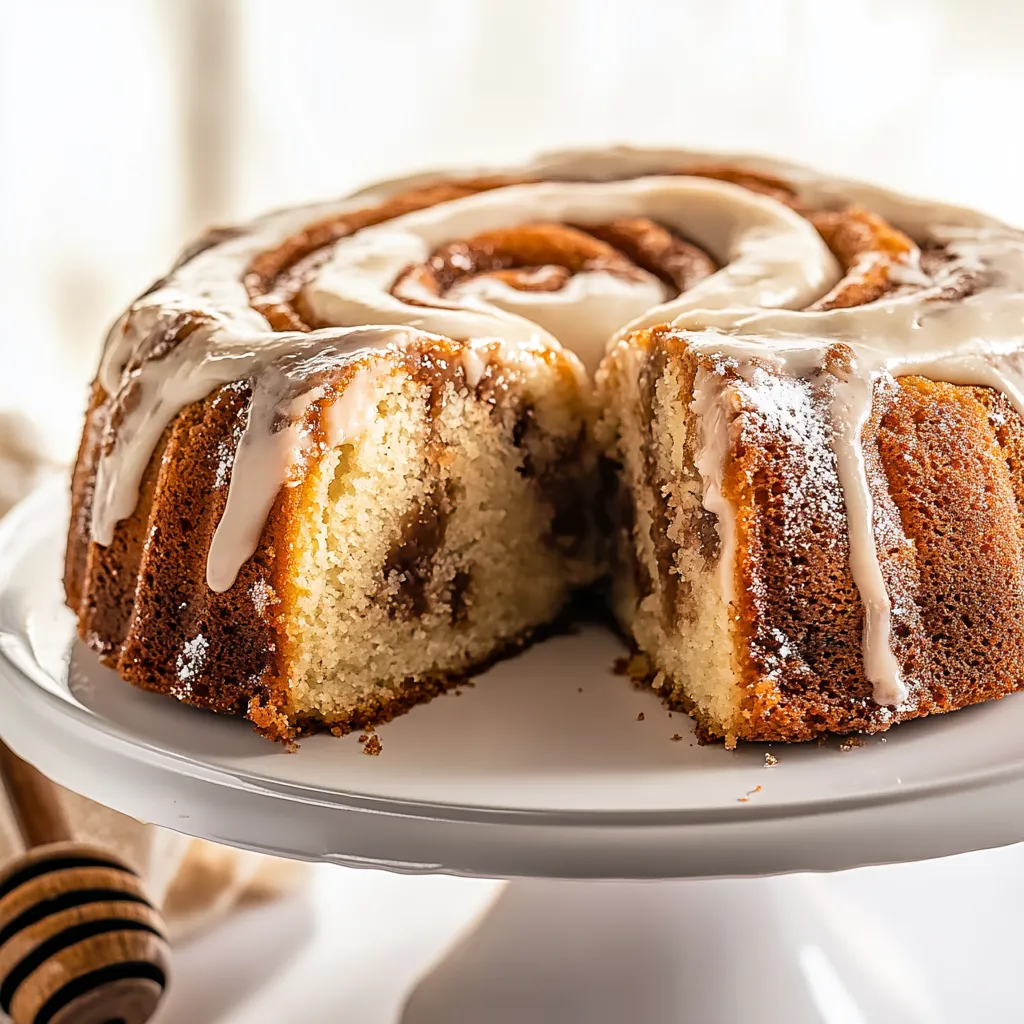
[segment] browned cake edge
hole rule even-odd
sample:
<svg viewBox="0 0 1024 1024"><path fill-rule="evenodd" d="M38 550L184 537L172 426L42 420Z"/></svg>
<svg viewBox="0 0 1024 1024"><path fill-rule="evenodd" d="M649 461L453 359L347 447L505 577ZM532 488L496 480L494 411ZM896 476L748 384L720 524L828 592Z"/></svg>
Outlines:
<svg viewBox="0 0 1024 1024"><path fill-rule="evenodd" d="M481 662L454 673L404 681L400 695L367 703L342 720L299 719L290 705L285 670L288 660L286 621L292 601L293 559L299 519L312 502L312 459L296 469L293 485L280 489L254 555L244 563L232 588L222 593L211 590L206 581L206 556L226 503L234 458L251 397L251 385L243 381L219 388L206 399L186 407L165 432L145 472L134 512L116 526L110 546L91 541L91 501L97 455L103 445L107 410L102 389L95 385L72 489L72 512L65 563L65 599L77 616L79 636L121 677L141 689L168 694L183 702L215 712L247 717L262 735L286 742L315 731L347 731L387 719L464 681L468 675L522 648L537 631L529 630ZM490 408L515 446L523 449L524 473L553 512L551 543L562 546L587 527L580 517L578 489L565 486L570 477L529 458L533 420L528 407L513 407L502 372L488 368L476 385L476 398ZM427 347L412 347L397 356L411 376L428 387L430 404L440 404L443 388L462 373L459 343L438 341ZM540 355L554 372L568 379L574 372L567 358L553 352ZM329 384L338 395L361 366L352 362L336 371ZM579 460L576 450L561 453L565 460Z"/></svg>
<svg viewBox="0 0 1024 1024"><path fill-rule="evenodd" d="M985 387L966 387L906 376L876 390L873 413L863 439L876 516L880 560L893 604L893 648L912 693L907 706L889 709L875 704L862 662L863 607L851 574L844 503L832 452L825 446L791 443L751 406L735 411L722 489L736 512L735 612L732 627L737 683L745 692L739 717L724 731L679 686L667 702L694 716L705 734L756 741L807 741L829 733L881 732L896 723L1004 696L1024 686L1024 576L1024 422L1005 397ZM682 334L657 327L632 339L655 367L674 361L692 388L696 361ZM816 423L818 437L827 435L826 396L809 389L800 413ZM662 545L664 572L668 573L672 547ZM685 388L676 401L690 403L693 393Z"/></svg>

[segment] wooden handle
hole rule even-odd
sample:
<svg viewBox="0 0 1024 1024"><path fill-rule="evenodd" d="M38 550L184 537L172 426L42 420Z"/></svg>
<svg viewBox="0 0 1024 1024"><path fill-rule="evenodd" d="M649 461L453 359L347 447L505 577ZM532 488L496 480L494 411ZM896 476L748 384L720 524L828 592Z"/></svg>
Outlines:
<svg viewBox="0 0 1024 1024"><path fill-rule="evenodd" d="M104 849L74 842L36 848L0 870L0 1008L16 1024L145 1024L155 1012L165 988L170 954L160 913L149 903L140 877L128 866Z"/></svg>
<svg viewBox="0 0 1024 1024"><path fill-rule="evenodd" d="M34 768L19 758L0 740L0 775L25 845L30 848L47 844L67 841L71 838L69 825L55 793L53 785Z"/></svg>
<svg viewBox="0 0 1024 1024"><path fill-rule="evenodd" d="M0 868L0 1012L8 1014L15 1024L146 1024L157 1008L166 984L170 956L161 915L148 899L138 874L117 856L100 848L69 840L70 829L52 783L0 743L0 775L28 852Z"/></svg>

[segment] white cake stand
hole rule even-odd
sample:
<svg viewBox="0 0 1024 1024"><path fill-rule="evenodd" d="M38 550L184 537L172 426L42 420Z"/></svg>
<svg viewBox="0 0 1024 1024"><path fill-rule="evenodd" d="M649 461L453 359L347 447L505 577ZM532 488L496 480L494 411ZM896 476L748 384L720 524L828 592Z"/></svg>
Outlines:
<svg viewBox="0 0 1024 1024"><path fill-rule="evenodd" d="M794 747L747 745L735 752L696 743L690 721L611 672L620 642L594 626L549 641L493 668L468 687L380 728L381 756L366 756L356 737L309 739L292 755L257 737L245 725L128 688L74 640L74 619L63 605L59 577L67 512L62 487L50 484L0 523L0 733L9 745L59 783L137 818L218 842L292 858L410 871L515 878L491 912L417 988L405 1009L405 1024L574 1020L575 996L586 989L589 1021L783 1022L790 1024L930 1023L944 1020L921 980L917 950L894 949L865 907L838 906L821 876L777 881L680 881L832 870L937 857L1015 843L1024 838L1024 698L1017 697L902 727L847 751L838 742Z"/></svg>

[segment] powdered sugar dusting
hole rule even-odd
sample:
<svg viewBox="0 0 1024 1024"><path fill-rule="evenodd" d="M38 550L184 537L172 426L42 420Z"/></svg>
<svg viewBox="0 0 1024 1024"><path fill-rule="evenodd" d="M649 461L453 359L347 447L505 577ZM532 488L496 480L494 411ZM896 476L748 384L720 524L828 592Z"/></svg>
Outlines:
<svg viewBox="0 0 1024 1024"><path fill-rule="evenodd" d="M203 634L199 634L184 643L176 659L176 669L177 681L170 692L179 699L185 698L191 694L192 682L201 676L204 668L209 648L209 640Z"/></svg>

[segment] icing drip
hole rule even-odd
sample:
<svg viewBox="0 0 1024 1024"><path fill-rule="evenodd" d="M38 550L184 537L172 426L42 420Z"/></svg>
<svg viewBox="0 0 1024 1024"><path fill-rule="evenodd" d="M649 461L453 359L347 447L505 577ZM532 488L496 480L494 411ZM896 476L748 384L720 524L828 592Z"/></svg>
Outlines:
<svg viewBox="0 0 1024 1024"><path fill-rule="evenodd" d="M833 449L836 455L840 485L844 495L849 533L849 551L851 572L865 611L863 634L865 676L873 684L875 702L885 705L900 704L907 698L908 692L900 667L891 649L891 606L876 549L873 505L865 463L862 434L871 414L874 379L872 375L862 373L854 360L849 373L837 384L831 410L834 433Z"/></svg>
<svg viewBox="0 0 1024 1024"><path fill-rule="evenodd" d="M695 378L693 400L690 406L697 417L701 444L695 458L695 466L703 481L703 507L716 516L720 543L719 566L719 588L727 614L731 614L735 588L733 571L736 542L735 514L732 504L723 494L723 469L729 448L729 419L726 393L719 380L702 367Z"/></svg>
<svg viewBox="0 0 1024 1024"><path fill-rule="evenodd" d="M323 440L314 438L307 415L311 407L329 397L329 386L309 386L310 380L350 360L365 360L372 348L403 345L407 338L394 331L360 331L341 343L332 340L310 354L292 351L270 364L256 378L248 416L236 453L225 509L212 541L207 564L207 583L213 591L229 590L242 563L256 551L262 529L279 491L308 452L323 445L334 447L355 438L372 419L376 409L370 369L360 369L339 396L331 394L322 422L325 428Z"/></svg>
<svg viewBox="0 0 1024 1024"><path fill-rule="evenodd" d="M192 337L159 361L150 361L128 375L117 393L126 411L116 430L108 431L108 445L97 465L92 532L96 542L110 544L116 523L132 513L143 474L164 430L181 410L225 384L259 378L254 399L258 396L260 407L245 428L239 447L267 444L275 450L287 443L270 430L271 412L262 406L288 396L293 402L297 396L288 368L319 369L341 366L372 349L406 342L411 332L372 328L355 330L272 335L269 339L249 338L203 329L201 338ZM245 461L266 470L276 462L276 456L253 453ZM284 481L284 473L275 473L268 484L276 491ZM232 484L246 474L232 473Z"/></svg>
<svg viewBox="0 0 1024 1024"><path fill-rule="evenodd" d="M210 588L225 590L253 551L281 485L298 476L307 453L354 438L374 411L375 365L399 348L440 335L466 343L460 359L469 387L477 385L491 359L530 361L538 352L567 346L592 372L605 350L639 327L672 321L707 362L745 381L763 404L786 400L756 375L766 366L783 382L828 382L831 440L848 522L851 571L865 610L864 665L878 703L891 706L912 699L890 643L893 613L877 549L875 517L862 437L877 386L905 374L996 388L1024 415L1024 235L972 211L911 199L858 183L826 179L803 169L751 157L718 157L736 168L783 178L765 196L722 180L670 175L708 163L703 153L616 150L551 156L512 172L540 183L507 185L394 217L335 242L303 282L298 297L317 329L307 333L276 333L250 305L242 279L251 261L316 221L355 210L449 175L386 182L345 202L274 214L189 259L133 306L110 333L99 376L115 415L97 468L92 527L95 541L110 544L116 523L132 513L143 473L164 430L184 407L237 380L253 394L230 474L227 504L210 549L207 571ZM436 293L411 283L398 293L396 282L409 267L426 263L442 245L524 225L602 226L623 218L645 218L698 245L720 265L681 294L643 268L522 266L515 280L490 273L466 276ZM788 204L807 210L841 210L854 203L943 252L944 262L926 264L918 251L887 259L889 292L863 306L827 309L842 274L815 227ZM735 514L721 487L729 452L730 396L724 373L700 371L692 398L702 440L696 463L704 485L704 505L718 517L722 598L727 608L734 597ZM340 396L331 390L332 373L353 362L360 363ZM865 273L879 268L878 258L869 252L855 266ZM323 410L317 437L311 432L312 409Z"/></svg>

